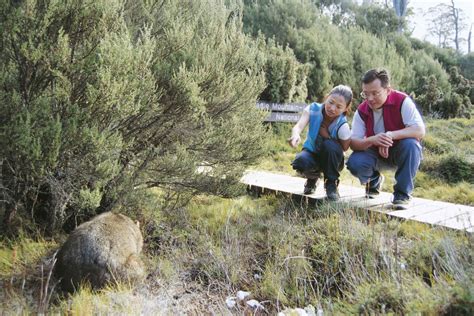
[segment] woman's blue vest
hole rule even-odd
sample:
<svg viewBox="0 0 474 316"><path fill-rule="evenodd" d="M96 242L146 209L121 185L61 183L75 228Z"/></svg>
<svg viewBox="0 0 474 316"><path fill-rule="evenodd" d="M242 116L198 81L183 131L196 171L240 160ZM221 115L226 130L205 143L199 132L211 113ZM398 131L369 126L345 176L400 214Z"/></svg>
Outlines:
<svg viewBox="0 0 474 316"><path fill-rule="evenodd" d="M319 133L320 126L323 119L323 115L322 111L323 107L323 104L319 104L315 102L310 105L309 112L310 116L309 123L309 127L306 140L303 145L303 148L311 152L316 153L318 152L320 147L323 140ZM338 139L337 135L339 128L348 121L343 113L337 119L336 124L331 124L329 132L331 139Z"/></svg>

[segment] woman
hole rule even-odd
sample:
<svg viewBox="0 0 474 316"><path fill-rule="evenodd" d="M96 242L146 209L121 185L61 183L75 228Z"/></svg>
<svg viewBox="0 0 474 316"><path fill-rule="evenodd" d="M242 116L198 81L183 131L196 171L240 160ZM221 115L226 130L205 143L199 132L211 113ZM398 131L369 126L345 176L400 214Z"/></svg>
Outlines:
<svg viewBox="0 0 474 316"><path fill-rule="evenodd" d="M338 85L332 89L323 104L313 103L306 107L301 117L292 130L292 136L288 139L289 143L292 147L296 147L300 142L300 134L309 123L307 137L303 145L303 150L296 157L292 164L294 169L307 178L304 189L304 194L311 194L315 191L321 172L324 174L324 185L328 200L337 200L339 197L338 188L340 172L344 165L344 159L343 152L349 148L350 143L351 131L345 115L349 111L353 95L350 87L343 85Z"/></svg>

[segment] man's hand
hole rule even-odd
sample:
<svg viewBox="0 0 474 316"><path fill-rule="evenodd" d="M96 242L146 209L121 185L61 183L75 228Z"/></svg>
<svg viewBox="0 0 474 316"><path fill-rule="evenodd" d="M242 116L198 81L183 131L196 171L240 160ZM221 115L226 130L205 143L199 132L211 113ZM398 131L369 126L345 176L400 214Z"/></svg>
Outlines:
<svg viewBox="0 0 474 316"><path fill-rule="evenodd" d="M384 158L388 158L389 154L389 148L387 147L378 147L379 155Z"/></svg>
<svg viewBox="0 0 474 316"><path fill-rule="evenodd" d="M293 136L292 136L287 140L290 146L294 148L298 147L296 146L300 143L300 139L301 140L299 135L295 135Z"/></svg>
<svg viewBox="0 0 474 316"><path fill-rule="evenodd" d="M382 147L391 147L393 144L393 140L390 134L385 133L382 133L372 136L371 142L373 146Z"/></svg>

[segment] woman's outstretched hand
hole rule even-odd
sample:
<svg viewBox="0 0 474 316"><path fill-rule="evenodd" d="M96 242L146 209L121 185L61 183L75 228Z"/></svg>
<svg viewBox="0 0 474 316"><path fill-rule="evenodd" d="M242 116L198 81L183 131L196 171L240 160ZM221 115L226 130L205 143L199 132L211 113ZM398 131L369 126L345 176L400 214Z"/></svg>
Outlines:
<svg viewBox="0 0 474 316"><path fill-rule="evenodd" d="M297 146L300 142L300 140L301 140L299 135L294 135L287 139L288 142L291 147L296 148Z"/></svg>

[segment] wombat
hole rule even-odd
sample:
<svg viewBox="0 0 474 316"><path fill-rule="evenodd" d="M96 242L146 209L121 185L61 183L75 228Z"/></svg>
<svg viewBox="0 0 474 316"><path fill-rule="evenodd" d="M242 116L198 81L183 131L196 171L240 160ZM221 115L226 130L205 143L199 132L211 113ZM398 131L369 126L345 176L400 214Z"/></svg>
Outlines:
<svg viewBox="0 0 474 316"><path fill-rule="evenodd" d="M108 212L97 216L77 227L68 238L58 252L57 261L54 272L56 277L60 279L61 288L66 291L74 291L81 283L89 282L93 289L98 289L113 281L123 281L134 283L143 279L145 274L144 264L139 257L143 244L143 239L138 226L128 217L121 214L116 214Z"/></svg>

